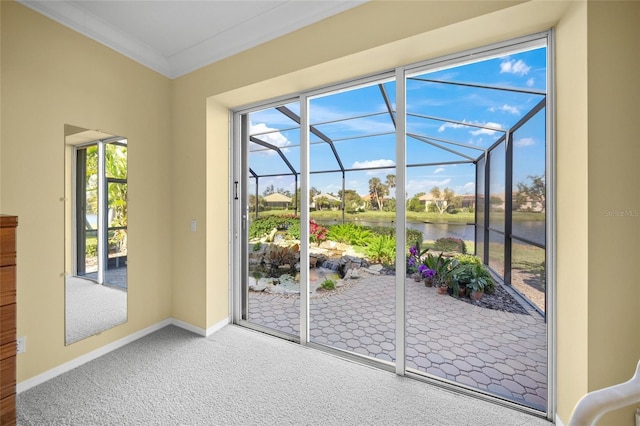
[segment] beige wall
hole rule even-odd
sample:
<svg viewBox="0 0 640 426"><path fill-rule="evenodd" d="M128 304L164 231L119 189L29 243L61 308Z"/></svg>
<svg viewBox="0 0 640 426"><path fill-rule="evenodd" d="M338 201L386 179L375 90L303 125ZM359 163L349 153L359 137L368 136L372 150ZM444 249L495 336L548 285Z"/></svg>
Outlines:
<svg viewBox="0 0 640 426"><path fill-rule="evenodd" d="M0 172L2 212L19 215L18 241L18 336L27 336L27 352L18 356L18 383L162 320L170 317L171 231L171 199L167 192L170 185L170 80L16 3L2 1L2 63L1 76L2 138ZM64 168L64 124L70 124L124 136L129 139L129 321L121 326L70 346L64 346L64 228L63 224Z"/></svg>
<svg viewBox="0 0 640 426"><path fill-rule="evenodd" d="M177 251L173 277L175 283L173 313L176 318L206 329L228 317L228 247L222 245L229 233L228 222L229 176L228 161L228 109L250 102L278 96L424 59L426 51L433 56L478 45L478 39L460 36L453 27L431 34L427 48L416 41L408 48L388 44L477 16L491 13L522 2L453 2L377 1L371 2L209 66L174 80L173 127L174 188L178 201L174 205L174 246ZM549 27L552 23L531 25L521 19L503 34L513 35ZM188 222L196 216L208 224L204 233L188 234ZM480 21L473 24L473 31L481 33L484 24ZM208 166L188 168L189 164L202 162L206 157ZM189 262L191 256L202 256L206 253L201 263ZM215 106L207 113L204 108L209 97ZM503 40L493 35L483 38L486 42ZM382 26L371 26L382 19L387 23ZM206 291L206 307L200 296Z"/></svg>
<svg viewBox="0 0 640 426"><path fill-rule="evenodd" d="M588 259L588 202L589 196L587 182L588 170L587 163L588 157L587 98L587 75L585 71L587 64L587 6L585 2L575 2L565 13L556 28L557 146L556 150L557 176L556 188L557 226L557 353L557 393L559 417L567 424L576 401L588 391L588 297L587 287L589 280L587 265Z"/></svg>
<svg viewBox="0 0 640 426"><path fill-rule="evenodd" d="M638 42L640 38L640 2L590 2L588 9L588 68L588 232L589 253L588 258L588 389L596 389L629 380L640 357L640 324L639 320L640 294L638 288L638 261L640 257L640 194L638 188L638 168L640 157L638 102L640 98ZM632 420L634 406L603 418L601 424L620 425Z"/></svg>
<svg viewBox="0 0 640 426"><path fill-rule="evenodd" d="M169 82L164 78L20 6L2 3L2 150L0 180L2 210L21 215L21 233L19 239L19 335L28 334L28 352L19 357L19 381L171 316L205 330L228 318L229 260L229 108L307 89L551 28L557 27L557 290L558 373L556 386L559 417L567 424L574 405L584 393L628 379L640 355L637 318L638 297L632 269L640 255L639 218L606 216L605 210L639 210L632 174L638 158L638 121L634 114L638 88L633 71L638 68L634 41L640 38L634 16L638 16L638 3L622 2L424 2L375 1ZM62 230L50 224L62 223L62 130L66 123L122 134L130 139L132 252L131 265L130 322L126 325L68 348L62 346ZM606 417L602 424L632 424L632 406ZM192 218L198 221L197 232L189 232Z"/></svg>

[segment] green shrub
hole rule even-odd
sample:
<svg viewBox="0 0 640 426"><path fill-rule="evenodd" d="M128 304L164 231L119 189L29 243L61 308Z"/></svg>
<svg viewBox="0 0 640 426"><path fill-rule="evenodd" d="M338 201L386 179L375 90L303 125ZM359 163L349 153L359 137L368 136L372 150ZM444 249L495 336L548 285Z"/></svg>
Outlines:
<svg viewBox="0 0 640 426"><path fill-rule="evenodd" d="M366 256L373 262L393 265L395 261L395 254L396 250L395 245L395 238L384 235L379 235L374 237L373 237L369 245L365 249Z"/></svg>
<svg viewBox="0 0 640 426"><path fill-rule="evenodd" d="M408 246L410 246L415 242L419 242L417 243L422 244L423 240L423 234L421 231L414 229L407 228L406 231L406 241Z"/></svg>
<svg viewBox="0 0 640 426"><path fill-rule="evenodd" d="M476 265L474 264L482 265L482 262L480 258L474 255L466 254L456 254L455 257L459 264L471 264Z"/></svg>
<svg viewBox="0 0 640 426"><path fill-rule="evenodd" d="M368 229L373 233L376 234L390 237L395 238L396 234L395 227L381 226L377 226L365 227L361 226L361 228ZM412 245L416 241L423 242L423 233L420 231L415 229L407 228L406 231L406 241L408 246Z"/></svg>
<svg viewBox="0 0 640 426"><path fill-rule="evenodd" d="M97 256L97 239L93 238L95 239L89 239L86 244L86 255L91 257L96 256Z"/></svg>
<svg viewBox="0 0 640 426"><path fill-rule="evenodd" d="M257 218L252 221L249 228L249 238L260 238L269 234L274 228L280 230L287 230L290 235L292 231L290 229L292 226L294 233L297 226L298 237L294 239L299 239L299 217L291 215L281 216L274 215Z"/></svg>
<svg viewBox="0 0 640 426"><path fill-rule="evenodd" d="M289 237L296 240L300 240L300 221L296 219L297 220L292 220L289 224L287 231Z"/></svg>
<svg viewBox="0 0 640 426"><path fill-rule="evenodd" d="M336 288L336 284L334 280L327 278L321 283L321 287L326 290L333 290Z"/></svg>
<svg viewBox="0 0 640 426"><path fill-rule="evenodd" d="M359 246L367 246L373 236L371 230L363 226L350 223L346 223L342 224L331 225L327 234L327 238L332 241L341 242L347 244Z"/></svg>
<svg viewBox="0 0 640 426"><path fill-rule="evenodd" d="M459 282L470 283L473 290L481 290L487 293L492 293L495 289L495 283L491 274L487 266L483 264L480 258L476 256L467 254L459 254L454 257L457 264L454 270L454 274Z"/></svg>
<svg viewBox="0 0 640 426"><path fill-rule="evenodd" d="M449 252L457 252L465 254L466 252L466 247L464 241L458 238L448 237L440 238L435 241L434 246L434 250Z"/></svg>

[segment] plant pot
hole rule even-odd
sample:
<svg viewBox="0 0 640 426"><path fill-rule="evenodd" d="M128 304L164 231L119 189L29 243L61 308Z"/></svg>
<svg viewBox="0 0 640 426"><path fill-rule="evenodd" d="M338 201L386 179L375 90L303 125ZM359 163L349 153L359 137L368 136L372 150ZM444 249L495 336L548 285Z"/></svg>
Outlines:
<svg viewBox="0 0 640 426"><path fill-rule="evenodd" d="M480 300L483 296L484 292L482 291L473 291L470 293L470 297L474 300Z"/></svg>
<svg viewBox="0 0 640 426"><path fill-rule="evenodd" d="M426 287L432 287L433 283L431 278L425 278L424 281Z"/></svg>
<svg viewBox="0 0 640 426"><path fill-rule="evenodd" d="M464 297L466 293L466 286L464 285L460 285L459 288L458 293L458 297Z"/></svg>
<svg viewBox="0 0 640 426"><path fill-rule="evenodd" d="M437 293L443 295L449 294L448 293L448 287L446 286L441 286L437 287Z"/></svg>

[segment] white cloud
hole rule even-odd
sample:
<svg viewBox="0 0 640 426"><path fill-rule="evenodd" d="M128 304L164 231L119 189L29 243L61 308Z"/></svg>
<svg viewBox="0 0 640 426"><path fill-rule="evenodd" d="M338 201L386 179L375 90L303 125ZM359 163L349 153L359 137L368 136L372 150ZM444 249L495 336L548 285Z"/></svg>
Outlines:
<svg viewBox="0 0 640 426"><path fill-rule="evenodd" d="M489 111L492 112L500 111L510 113L516 115L520 115L520 111L517 107L506 104L502 105L504 106L498 107L493 107L489 108Z"/></svg>
<svg viewBox="0 0 640 426"><path fill-rule="evenodd" d="M436 174L440 173L446 170L444 169L446 168L441 167L439 168L436 169L436 171L435 169L433 173Z"/></svg>
<svg viewBox="0 0 640 426"><path fill-rule="evenodd" d="M535 79L532 77L527 80L526 85L529 87L533 87L535 83Z"/></svg>
<svg viewBox="0 0 640 426"><path fill-rule="evenodd" d="M452 123L447 122L443 124L438 128L438 132L442 132L448 128L457 128L468 127L462 124L454 123ZM463 123L465 122L463 119Z"/></svg>
<svg viewBox="0 0 640 426"><path fill-rule="evenodd" d="M491 122L483 123L475 121L473 122L463 120L461 124L455 123L445 123L437 130L440 132L444 131L447 128L459 128L466 127L475 130L470 130L469 133L474 136L485 134L488 135L492 135L497 131L489 129L479 129L470 126L475 125L487 126L502 129L502 126L498 123ZM510 106L506 105L501 108L508 107ZM467 122L470 125L466 125Z"/></svg>
<svg viewBox="0 0 640 426"><path fill-rule="evenodd" d="M522 138L514 142L515 146L530 146L535 144L535 140L532 138Z"/></svg>
<svg viewBox="0 0 640 426"><path fill-rule="evenodd" d="M483 134L489 135L493 135L496 131L491 129L481 128L482 129L477 129L469 132L474 136L475 136ZM483 124L479 123L477 124L485 125L487 126L501 129L502 127L500 124L492 122L488 122Z"/></svg>
<svg viewBox="0 0 640 426"><path fill-rule="evenodd" d="M475 182L469 182L461 186L461 191L460 189L459 193L464 194L469 194L469 193L473 194L475 190Z"/></svg>
<svg viewBox="0 0 640 426"><path fill-rule="evenodd" d="M395 161L388 159L380 159L376 160L369 160L361 162L357 161L353 163L352 168L359 168L382 167L391 167L395 166Z"/></svg>
<svg viewBox="0 0 640 426"><path fill-rule="evenodd" d="M250 134L254 134L265 133L256 136L259 139L276 146L282 148L288 146L293 143L289 140L276 129L268 127L266 124L262 123L255 124L251 123L250 128ZM275 152L271 150L267 150L265 153L273 154ZM271 133L266 133L267 132L273 132Z"/></svg>
<svg viewBox="0 0 640 426"><path fill-rule="evenodd" d="M531 67L527 65L524 61L520 60L514 61L516 60L504 60L500 65L500 73L509 73L518 75L522 76L527 75Z"/></svg>
<svg viewBox="0 0 640 426"><path fill-rule="evenodd" d="M441 190L445 187L450 184L451 180L450 178L439 180L430 179L416 180L411 180L407 182L406 186L406 190L408 194L414 194L420 192L429 192L434 186L438 186Z"/></svg>

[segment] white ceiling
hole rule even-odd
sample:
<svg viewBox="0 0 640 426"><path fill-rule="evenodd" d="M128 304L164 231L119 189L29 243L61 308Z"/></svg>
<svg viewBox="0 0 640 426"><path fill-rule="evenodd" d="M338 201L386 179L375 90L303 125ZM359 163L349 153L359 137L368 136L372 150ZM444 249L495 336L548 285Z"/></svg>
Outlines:
<svg viewBox="0 0 640 426"><path fill-rule="evenodd" d="M197 1L191 0L99 1L35 0L17 0L22 4L119 52L169 77L174 78L301 28L361 4L368 0L219 0Z"/></svg>

